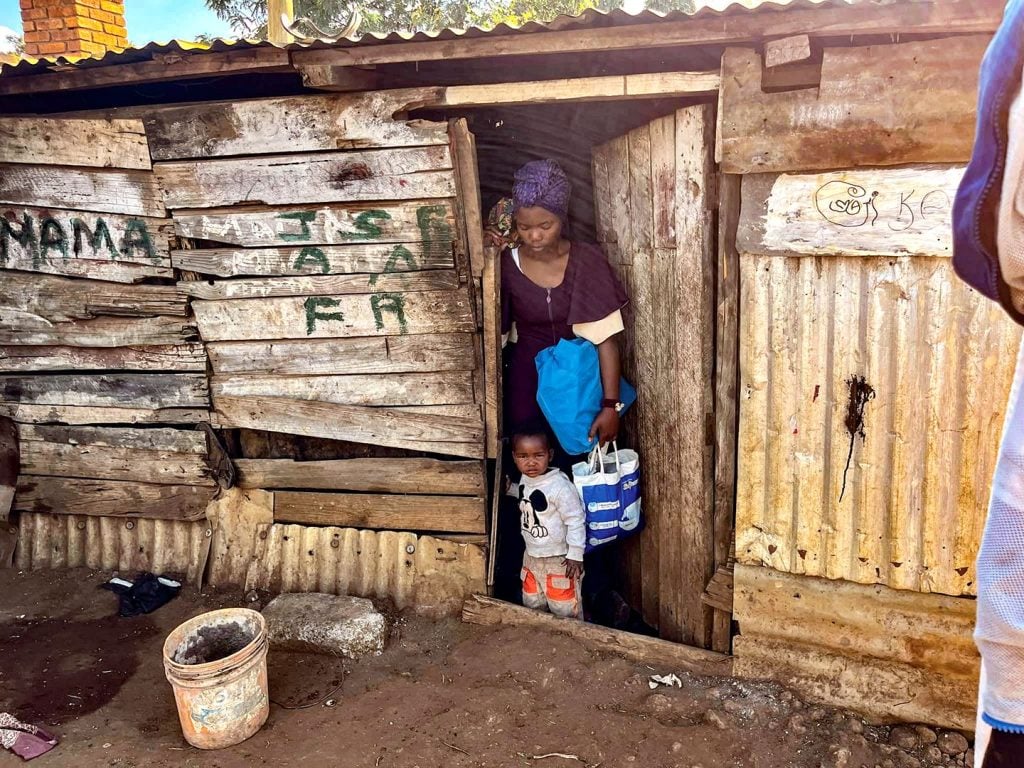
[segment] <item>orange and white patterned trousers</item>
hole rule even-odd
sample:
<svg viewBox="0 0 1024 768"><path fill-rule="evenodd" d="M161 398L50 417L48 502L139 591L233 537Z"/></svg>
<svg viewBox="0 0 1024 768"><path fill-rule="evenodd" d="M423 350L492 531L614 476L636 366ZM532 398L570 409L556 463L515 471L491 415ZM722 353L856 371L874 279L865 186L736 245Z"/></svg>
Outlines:
<svg viewBox="0 0 1024 768"><path fill-rule="evenodd" d="M565 574L564 556L537 558L524 553L523 566L521 572L523 603L528 608L546 611L563 618L581 618L581 588L582 578L568 578Z"/></svg>

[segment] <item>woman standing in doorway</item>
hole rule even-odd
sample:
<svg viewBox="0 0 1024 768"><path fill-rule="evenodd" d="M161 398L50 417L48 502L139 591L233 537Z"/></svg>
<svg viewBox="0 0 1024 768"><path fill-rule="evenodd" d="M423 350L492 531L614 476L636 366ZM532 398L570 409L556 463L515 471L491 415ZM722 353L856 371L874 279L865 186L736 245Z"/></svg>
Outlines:
<svg viewBox="0 0 1024 768"><path fill-rule="evenodd" d="M512 200L513 231L518 245L506 248L501 257L502 338L514 343L509 353L505 384L505 424L510 429L544 420L537 400L538 376L535 360L538 353L562 339L583 338L597 346L603 394L600 411L591 425L590 436L604 444L616 439L619 429L621 363L618 336L624 329L621 310L627 302L626 293L598 245L568 240L566 235L571 183L562 169L553 159L529 162L516 172ZM604 547L589 554L585 561L584 604L592 616L602 623L622 626L629 620L629 608L611 588L611 567ZM566 470L573 459L559 449L556 463ZM488 239L492 242L501 235L489 230Z"/></svg>

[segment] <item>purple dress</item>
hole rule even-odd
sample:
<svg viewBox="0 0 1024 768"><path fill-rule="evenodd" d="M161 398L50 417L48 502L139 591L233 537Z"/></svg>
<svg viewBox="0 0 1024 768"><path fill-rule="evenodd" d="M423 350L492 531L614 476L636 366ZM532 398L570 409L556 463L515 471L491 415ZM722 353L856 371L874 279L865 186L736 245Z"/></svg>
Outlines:
<svg viewBox="0 0 1024 768"><path fill-rule="evenodd" d="M504 387L506 433L522 424L544 418L535 398L539 380L534 359L541 350L554 345L560 340L574 338L572 325L600 321L624 306L628 301L624 290L600 248L595 244L572 242L563 281L559 286L549 289L537 285L522 272L507 248L502 255L501 272L502 334L509 333L514 321L517 332L517 342L511 347Z"/></svg>

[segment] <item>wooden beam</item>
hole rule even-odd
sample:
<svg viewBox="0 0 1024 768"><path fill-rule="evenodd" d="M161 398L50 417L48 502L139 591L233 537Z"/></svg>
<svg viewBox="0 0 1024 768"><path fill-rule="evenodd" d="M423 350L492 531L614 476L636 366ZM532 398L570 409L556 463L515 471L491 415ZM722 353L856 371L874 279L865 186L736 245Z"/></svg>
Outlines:
<svg viewBox="0 0 1024 768"><path fill-rule="evenodd" d="M47 92L123 86L147 82L155 82L237 74L293 73L288 51L267 46L257 48L219 52L194 51L190 52L155 53L152 60L130 64L74 68L66 71L17 76L10 75L0 78L0 96L43 93Z"/></svg>
<svg viewBox="0 0 1024 768"><path fill-rule="evenodd" d="M166 211L161 190L154 175L149 171L92 169L64 166L0 164L0 203L48 208L62 208L149 217L163 217Z"/></svg>
<svg viewBox="0 0 1024 768"><path fill-rule="evenodd" d="M18 431L15 422L6 416L0 416L0 527L6 529L6 525L11 510L21 462L20 456ZM4 552L0 559L0 568L8 567L11 553Z"/></svg>
<svg viewBox="0 0 1024 768"><path fill-rule="evenodd" d="M447 266L452 264L451 234L455 225L454 211L451 200L435 199L404 202L399 201L279 208L270 207L234 208L201 211L175 211L174 218L176 233L183 237L215 241L248 248L264 246L278 248L287 243L300 248L322 245L368 246L381 243L402 244L415 256L416 248L409 243L423 243L423 248L447 257ZM334 251L324 251L332 271L345 271L345 267L335 267ZM402 258L392 259L393 248L385 258L399 264L406 260L404 252ZM318 254L309 252L303 262L316 263ZM371 268L353 269L349 271L378 271ZM435 268L425 264L420 268Z"/></svg>
<svg viewBox="0 0 1024 768"><path fill-rule="evenodd" d="M163 450L147 450L125 446L65 444L39 441L24 441L21 446L21 477L28 482L31 476L54 475L64 478L78 478L101 479L170 485L215 486L205 453L182 453Z"/></svg>
<svg viewBox="0 0 1024 768"><path fill-rule="evenodd" d="M743 185L743 210L737 238L742 253L787 256L850 256L903 258L916 256L948 258L952 256L952 202L965 169L959 165L929 165L882 169L853 169L809 174L747 175Z"/></svg>
<svg viewBox="0 0 1024 768"><path fill-rule="evenodd" d="M809 35L803 34L766 42L764 48L764 57L765 67L770 68L805 60L810 58L812 53Z"/></svg>
<svg viewBox="0 0 1024 768"><path fill-rule="evenodd" d="M426 406L474 403L473 372L444 371L446 372L415 373L299 376L257 375L214 376L211 381L211 391L215 400L221 396L240 397L264 396L289 398L350 405L399 407L404 406Z"/></svg>
<svg viewBox="0 0 1024 768"><path fill-rule="evenodd" d="M198 299L215 300L272 297L324 295L356 295L453 290L459 287L458 276L454 270L428 270L417 272L398 272L386 274L317 275L281 277L262 277L246 279L182 281L176 284L183 293Z"/></svg>
<svg viewBox="0 0 1024 768"><path fill-rule="evenodd" d="M187 297L174 286L134 285L92 280L77 280L54 276L15 272L4 272L0 284L0 312L8 311L25 319L34 318L54 323L75 320L86 320L106 316L122 318L134 318L177 315L183 317L187 314Z"/></svg>
<svg viewBox="0 0 1024 768"><path fill-rule="evenodd" d="M733 45L812 32L819 37L902 33L943 34L991 33L998 27L1004 6L1003 0L978 0L974 2L940 2L871 6L833 7L788 10L769 13L744 13L693 18L679 21L593 29L575 29L528 34L490 35L453 40L362 45L292 52L295 65L365 65L403 62L485 58L555 53L577 54L601 51L696 45Z"/></svg>
<svg viewBox="0 0 1024 768"><path fill-rule="evenodd" d="M302 77L303 84L306 88L338 92L379 91L386 88L397 79L395 76L367 68L344 66L318 65L296 65L296 69Z"/></svg>
<svg viewBox="0 0 1024 768"><path fill-rule="evenodd" d="M241 397L219 396L213 405L221 426L257 429L402 448L446 455L483 458L483 424L480 418L473 419L442 414L422 413L390 408L364 407L273 397Z"/></svg>
<svg viewBox="0 0 1024 768"><path fill-rule="evenodd" d="M0 346L0 373L44 371L77 371L96 370L191 372L205 372L207 358L202 344L183 344L166 346L95 348L48 346Z"/></svg>
<svg viewBox="0 0 1024 768"><path fill-rule="evenodd" d="M204 518L206 507L216 493L216 487L149 484L132 481L81 479L58 477L26 476L19 480L14 505L15 511L75 515L173 520L200 520Z"/></svg>
<svg viewBox="0 0 1024 768"><path fill-rule="evenodd" d="M38 405L55 405L129 407L156 409L163 408L201 408L208 405L209 399L206 375L200 374L125 374L110 374L20 376L12 375L0 376L0 391L5 401Z"/></svg>
<svg viewBox="0 0 1024 768"><path fill-rule="evenodd" d="M215 374L320 375L376 374L445 371L474 371L476 366L472 335L468 333L453 334L432 334L344 339L285 340L247 342L214 342L206 345ZM3 370L3 348L0 348L0 370Z"/></svg>
<svg viewBox="0 0 1024 768"><path fill-rule="evenodd" d="M239 473L238 484L240 488L340 490L386 494L406 493L481 496L486 492L482 464L477 461L449 461L421 458L374 459L357 459L313 461L298 461L275 459L236 459L235 464Z"/></svg>
<svg viewBox="0 0 1024 768"><path fill-rule="evenodd" d="M398 294L350 295L195 301L192 306L203 339L207 341L274 339L331 338L409 334L475 332L475 324L467 293L459 291Z"/></svg>
<svg viewBox="0 0 1024 768"><path fill-rule="evenodd" d="M509 626L534 628L567 635L596 651L611 653L639 662L660 665L672 670L689 672L693 674L726 677L732 674L732 658L726 655L637 634L607 628L571 619L561 619L551 615L480 595L474 595L465 601L462 616L464 622L486 626Z"/></svg>
<svg viewBox="0 0 1024 768"><path fill-rule="evenodd" d="M201 208L247 204L265 204L270 205L417 199L455 196L455 189L450 152L447 146L362 151L259 156L246 158L158 163L153 167L164 191L164 199L169 209ZM0 183L0 196L5 190Z"/></svg>
<svg viewBox="0 0 1024 768"><path fill-rule="evenodd" d="M25 163L39 165L60 165L147 170L151 168L151 160L144 127L140 120L54 119L32 117L32 118L0 118L0 163Z"/></svg>
<svg viewBox="0 0 1024 768"><path fill-rule="evenodd" d="M62 345L86 347L115 347L145 345L175 345L196 340L196 328L184 318L163 316L134 318L102 317L86 320L53 321L21 310L10 310L0 307L0 345Z"/></svg>
<svg viewBox="0 0 1024 768"><path fill-rule="evenodd" d="M208 103L159 108L146 113L145 124L153 159L161 161L232 156L436 145L448 144L446 124L442 122L394 120L393 116L437 101L441 92L439 88L394 89L385 91L370 87L371 92L343 95L306 95L294 97Z"/></svg>
<svg viewBox="0 0 1024 768"><path fill-rule="evenodd" d="M616 101L643 98L665 98L716 94L719 88L720 72L668 72L644 74L473 85L451 86L445 88L439 102L433 106L455 108L506 105L575 102Z"/></svg>
<svg viewBox="0 0 1024 768"><path fill-rule="evenodd" d="M404 243L374 242L365 244L232 249L191 249L171 252L172 265L178 269L225 277L254 276L289 276L349 274L363 274L367 280L370 274L397 273L425 270L450 269L454 267L454 258L451 248L442 248L430 243L414 242Z"/></svg>
<svg viewBox="0 0 1024 768"><path fill-rule="evenodd" d="M293 0L267 0L268 16L268 40L277 45L285 45L295 41L293 37L284 26L283 19L287 19L289 24L294 18Z"/></svg>
<svg viewBox="0 0 1024 768"><path fill-rule="evenodd" d="M410 531L437 531L481 534L486 532L484 513L486 500L481 497L426 495L385 495L362 493L324 493L275 491L274 521L314 525Z"/></svg>
<svg viewBox="0 0 1024 768"><path fill-rule="evenodd" d="M723 172L739 174L929 163L965 162L970 158L975 127L979 64L990 38L986 35L849 48L828 48L823 51L819 88L765 93L761 54L754 50L728 48L723 55L718 141Z"/></svg>
<svg viewBox="0 0 1024 768"><path fill-rule="evenodd" d="M0 415L8 416L18 423L31 424L92 425L119 424L193 424L210 421L208 409L178 408L148 408L39 405L11 402L0 402Z"/></svg>
<svg viewBox="0 0 1024 768"><path fill-rule="evenodd" d="M17 427L20 441L54 443L87 447L109 447L172 453L207 454L206 436L200 431L168 428L148 428L144 429L55 425L23 425Z"/></svg>

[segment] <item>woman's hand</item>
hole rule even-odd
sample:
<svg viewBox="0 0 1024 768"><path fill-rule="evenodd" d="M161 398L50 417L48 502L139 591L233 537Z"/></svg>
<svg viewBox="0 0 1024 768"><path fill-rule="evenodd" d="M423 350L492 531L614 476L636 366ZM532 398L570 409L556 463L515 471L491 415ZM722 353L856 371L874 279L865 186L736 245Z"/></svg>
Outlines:
<svg viewBox="0 0 1024 768"><path fill-rule="evenodd" d="M583 562L566 558L562 563L565 567L565 573L567 578L572 579L577 579L583 576L584 570Z"/></svg>
<svg viewBox="0 0 1024 768"><path fill-rule="evenodd" d="M510 238L503 236L501 232L496 229L488 228L484 230L483 235L484 245L503 249L510 243Z"/></svg>
<svg viewBox="0 0 1024 768"><path fill-rule="evenodd" d="M620 421L620 417L617 411L612 408L602 408L594 420L590 428L588 439L593 442L595 436L599 438L600 445L604 445L616 439L619 431Z"/></svg>

